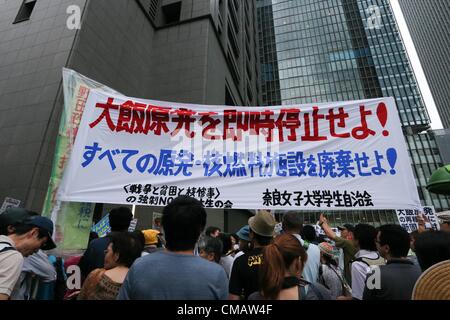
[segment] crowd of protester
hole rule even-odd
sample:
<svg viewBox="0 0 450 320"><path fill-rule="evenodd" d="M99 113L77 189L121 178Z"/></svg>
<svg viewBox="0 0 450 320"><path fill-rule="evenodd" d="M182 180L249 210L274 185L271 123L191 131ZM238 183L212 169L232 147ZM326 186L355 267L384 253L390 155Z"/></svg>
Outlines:
<svg viewBox="0 0 450 320"><path fill-rule="evenodd" d="M248 223L233 234L225 233L217 227L207 227L206 211L198 200L184 196L175 199L163 209L161 230L149 230L127 231L133 216L130 209L123 207L114 208L109 214L110 234L100 238L91 233L88 247L82 255L62 258L51 254L56 245L52 239L53 223L47 218L22 208L10 208L0 215L0 300L59 299L100 300L162 299L195 300L211 299L218 300L399 300L450 299L448 272L450 268L450 211L439 213L440 231L429 230L423 216L418 217L418 230L410 234L399 225L390 224L377 227L366 224L338 226L339 235L334 232L325 215L321 214L318 222L323 234L319 237L314 226L304 224L299 214L292 212L284 214L281 223L281 231L276 231L277 222L270 211L260 210L249 218ZM67 271L70 266L78 266L81 273L80 288L67 288Z"/></svg>

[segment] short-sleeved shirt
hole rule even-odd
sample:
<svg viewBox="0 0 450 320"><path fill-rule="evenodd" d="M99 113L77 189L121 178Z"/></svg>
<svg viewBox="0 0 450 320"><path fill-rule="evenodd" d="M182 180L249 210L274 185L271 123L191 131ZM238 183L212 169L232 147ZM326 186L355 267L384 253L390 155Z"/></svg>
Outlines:
<svg viewBox="0 0 450 320"><path fill-rule="evenodd" d="M369 265L361 261L354 261L351 265L352 287L352 297L359 300L363 300L363 294L366 283L367 276L372 271ZM380 265L384 264L384 259L375 251L359 250L355 256L355 258L364 258L373 261L371 265Z"/></svg>
<svg viewBox="0 0 450 320"><path fill-rule="evenodd" d="M354 258L358 250L357 249L354 245L352 241L339 237L334 238L334 239L336 247L341 248L342 248L344 256L344 274L347 281L351 286L351 267L350 263Z"/></svg>
<svg viewBox="0 0 450 320"><path fill-rule="evenodd" d="M260 290L258 273L260 266L263 262L263 253L262 255L263 248L259 247L254 249L235 259L233 264L229 286L229 293L235 295L240 296L244 296L245 300L252 293Z"/></svg>
<svg viewBox="0 0 450 320"><path fill-rule="evenodd" d="M151 254L146 255L136 260L130 269L117 297L118 300L224 300L228 298L228 279L223 267L216 263L210 262L198 256L182 254L166 251L158 251Z"/></svg>
<svg viewBox="0 0 450 320"><path fill-rule="evenodd" d="M15 250L15 246L14 242L7 236L1 235L0 238L0 256L0 293L5 295L10 296L20 276L23 264L24 259L21 253ZM8 248L13 248L14 250L10 250L10 249L2 251L2 250Z"/></svg>

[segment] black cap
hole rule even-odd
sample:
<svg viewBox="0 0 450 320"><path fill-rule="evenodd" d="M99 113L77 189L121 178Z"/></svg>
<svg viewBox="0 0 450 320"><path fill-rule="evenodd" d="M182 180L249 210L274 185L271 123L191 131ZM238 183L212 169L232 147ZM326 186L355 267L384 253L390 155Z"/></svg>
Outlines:
<svg viewBox="0 0 450 320"><path fill-rule="evenodd" d="M342 226L338 226L338 228L337 226L338 230L342 231L343 230L347 230L351 232L354 232L354 226L350 224L345 224Z"/></svg>
<svg viewBox="0 0 450 320"><path fill-rule="evenodd" d="M46 232L47 234L48 239L44 246L40 249L45 250L50 250L56 248L56 244L54 242L52 238L53 230L54 230L53 223L51 220L45 217L39 216L35 216L28 219L23 222L24 224L29 225L35 226L42 230Z"/></svg>
<svg viewBox="0 0 450 320"><path fill-rule="evenodd" d="M31 212L27 210L22 208L18 208L14 207L15 208L9 208L5 210L1 215L0 213L0 227L5 227L20 223L21 223L28 218L32 216Z"/></svg>

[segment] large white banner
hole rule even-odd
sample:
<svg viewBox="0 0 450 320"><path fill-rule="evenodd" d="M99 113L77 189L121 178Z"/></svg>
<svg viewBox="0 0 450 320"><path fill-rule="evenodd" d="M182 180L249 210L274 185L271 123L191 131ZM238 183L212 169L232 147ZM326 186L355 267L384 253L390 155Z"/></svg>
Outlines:
<svg viewBox="0 0 450 320"><path fill-rule="evenodd" d="M302 105L263 107L239 107L184 104L131 98L93 89L89 95L69 164L58 192L58 199L65 201L94 202L163 206L179 195L187 195L199 198L206 208L286 209L393 209L420 208L420 203L394 100L390 98Z"/></svg>

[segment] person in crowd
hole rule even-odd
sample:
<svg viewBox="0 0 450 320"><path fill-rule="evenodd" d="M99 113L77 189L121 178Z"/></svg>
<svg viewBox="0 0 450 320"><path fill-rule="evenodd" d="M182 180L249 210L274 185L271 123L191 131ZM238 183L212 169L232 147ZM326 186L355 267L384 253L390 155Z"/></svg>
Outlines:
<svg viewBox="0 0 450 320"><path fill-rule="evenodd" d="M415 252L415 242L419 234L418 230L414 230L409 234L410 238L410 247L407 258L415 264L415 265L419 266Z"/></svg>
<svg viewBox="0 0 450 320"><path fill-rule="evenodd" d="M145 255L156 252L156 251L163 250L162 242L160 237L160 233L158 230L152 229L146 229L148 230L144 230L140 233L142 233L144 237L144 249L142 255Z"/></svg>
<svg viewBox="0 0 450 320"><path fill-rule="evenodd" d="M79 264L82 276L84 278L92 271L95 269L100 269L104 267L104 259L106 250L108 247L110 240L108 236L96 239L90 242L84 254L81 258ZM109 214L109 221L111 232L128 232L129 226L133 216L130 208L126 207L118 207L111 210Z"/></svg>
<svg viewBox="0 0 450 320"><path fill-rule="evenodd" d="M330 295L332 300L336 300L338 297L346 295L345 291L347 287L343 276L342 271L338 266L338 258L335 250L332 245L327 242L323 242L319 244L321 265L319 271L319 282L330 291Z"/></svg>
<svg viewBox="0 0 450 320"><path fill-rule="evenodd" d="M6 236L14 233L15 229L15 225L21 223L25 220L33 216L38 215L35 212L21 208L7 208L4 212L0 214L0 235Z"/></svg>
<svg viewBox="0 0 450 320"><path fill-rule="evenodd" d="M335 242L336 247L342 248L344 259L344 275L347 282L351 285L352 278L351 275L351 266L350 262L354 259L357 249L353 241L353 233L354 229L352 225L347 224L342 228L340 237L338 237L328 224L327 220L324 214L321 214L319 220L319 225L323 230L329 239Z"/></svg>
<svg viewBox="0 0 450 320"><path fill-rule="evenodd" d="M234 261L240 256L244 254L250 250L251 241L249 236L250 230L248 225L244 225L236 234L238 238L239 251L235 254L235 259Z"/></svg>
<svg viewBox="0 0 450 320"><path fill-rule="evenodd" d="M450 300L450 283L448 280L448 276L450 268L450 233L443 231L429 231L418 234L415 243L415 249L418 262L423 272L415 284L412 296L412 300Z"/></svg>
<svg viewBox="0 0 450 320"><path fill-rule="evenodd" d="M410 247L410 237L407 231L399 225L383 225L378 230L376 241L376 246L381 256L386 260L386 265L379 266L379 286L371 285L366 280L363 296L363 300L410 300L414 286L421 273L421 269L406 257Z"/></svg>
<svg viewBox="0 0 450 320"><path fill-rule="evenodd" d="M440 230L445 232L450 233L450 210L448 210L446 211L440 212L436 214L436 216L440 225Z"/></svg>
<svg viewBox="0 0 450 320"><path fill-rule="evenodd" d="M129 270L134 261L141 256L143 248L142 242L134 234L126 232L110 233L110 240L105 255L104 268L93 270L88 276L85 281L78 297L78 300L115 300Z"/></svg>
<svg viewBox="0 0 450 320"><path fill-rule="evenodd" d="M28 300L32 299L33 289L37 287L42 287L49 283L56 282L57 275L55 267L50 263L48 255L43 250L38 250L36 253L24 258L24 260L21 274L17 283L10 297L11 300Z"/></svg>
<svg viewBox="0 0 450 320"><path fill-rule="evenodd" d="M304 225L302 228L302 233L300 234L303 240L315 245L317 245L320 243L318 242L317 241L316 232L314 227L310 225Z"/></svg>
<svg viewBox="0 0 450 320"><path fill-rule="evenodd" d="M354 226L351 224L343 224L345 225L339 226L337 228L340 233L340 237L348 240L352 240L353 238Z"/></svg>
<svg viewBox="0 0 450 320"><path fill-rule="evenodd" d="M247 299L250 294L260 290L258 275L258 271L263 261L263 256L262 252L264 247L271 243L273 238L276 221L272 214L269 212L261 210L257 212L255 216L249 218L248 222L249 226L249 235L253 247L254 248L236 259L233 264L229 286L229 299L232 300Z"/></svg>
<svg viewBox="0 0 450 320"><path fill-rule="evenodd" d="M231 255L232 251L232 244L231 235L226 233L219 233L221 234L217 237L222 243L223 244L222 248L222 252L221 256L220 263L226 272L228 278L230 277L233 263L235 258Z"/></svg>
<svg viewBox="0 0 450 320"><path fill-rule="evenodd" d="M232 245L231 250L231 256L234 258L237 252L238 253L240 251L239 248L239 237L235 234L230 234L231 242Z"/></svg>
<svg viewBox="0 0 450 320"><path fill-rule="evenodd" d="M318 246L308 241L303 239L299 234L303 234L303 224L299 214L292 212L284 214L282 222L282 228L284 233L289 233L295 235L299 240L304 247L308 255L308 259L305 263L303 270L303 276L306 281L313 283L318 280L320 263L320 251ZM310 240L315 240L315 230L313 226L312 228L314 235L311 234L311 228L307 228L306 235Z"/></svg>
<svg viewBox="0 0 450 320"><path fill-rule="evenodd" d="M222 255L223 247L222 241L217 237L213 237L205 236L199 240L198 248L199 250L199 255L203 258L211 262L214 262L220 264L221 259Z"/></svg>
<svg viewBox="0 0 450 320"><path fill-rule="evenodd" d="M206 236L213 237L218 237L220 235L221 231L221 229L217 227L213 226L209 226L211 227L206 228L205 233Z"/></svg>
<svg viewBox="0 0 450 320"><path fill-rule="evenodd" d="M53 224L51 220L47 218L39 216L32 216L29 211L19 208L13 208L2 214L0 226L4 234L0 235L0 300L9 300L16 286L20 291L20 284L18 281L22 270L24 258L30 256L40 250L50 250L55 248L56 246L52 239L53 229Z"/></svg>
<svg viewBox="0 0 450 320"><path fill-rule="evenodd" d="M450 282L448 277L450 268L450 260L445 260L433 265L429 268L424 271L419 278L416 283L412 295L412 300L424 300L447 301L447 305L450 298Z"/></svg>
<svg viewBox="0 0 450 320"><path fill-rule="evenodd" d="M358 224L355 228L353 233L355 245L359 250L355 255L355 259L351 263L352 295L353 299L362 300L367 276L371 269L371 266L379 266L385 264L385 260L378 252L376 245L377 230L373 226L366 224Z"/></svg>
<svg viewBox="0 0 450 320"><path fill-rule="evenodd" d="M263 258L264 262L260 268L260 290L250 295L249 300L330 300L331 298L328 290L321 285L316 283L310 283L300 278L307 259L307 254L301 243L294 234L285 233L275 238L272 243L263 248Z"/></svg>
<svg viewBox="0 0 450 320"><path fill-rule="evenodd" d="M20 276L10 296L10 300L28 300L32 298L32 289L42 286L47 283L55 281L56 277L56 273L55 269L48 259L48 256L42 250L38 250L37 252L24 258ZM4 231L6 235L14 233L15 225L27 219L38 215L38 213L20 208L16 208L7 210L3 223L1 222L3 233Z"/></svg>
<svg viewBox="0 0 450 320"><path fill-rule="evenodd" d="M199 200L186 196L179 196L163 208L162 225L165 234L166 250L153 253L140 258L133 265L130 269L124 283L121 288L117 299L122 300L161 300L165 299L174 300L210 300L227 299L228 281L225 271L220 265L208 261L194 254L194 248L206 224L206 212Z"/></svg>
<svg viewBox="0 0 450 320"><path fill-rule="evenodd" d="M153 226L152 228L156 230L160 231L161 236L162 234L161 218L159 217L155 217L154 221L153 222Z"/></svg>
<svg viewBox="0 0 450 320"><path fill-rule="evenodd" d="M140 230L136 230L129 232L138 242L143 249L141 253L141 257L144 253L144 249L146 241L146 239L144 233Z"/></svg>
<svg viewBox="0 0 450 320"><path fill-rule="evenodd" d="M440 262L446 260L450 260L450 233L442 231L430 231L419 234L415 242L415 250L418 262L422 270L423 271Z"/></svg>
<svg viewBox="0 0 450 320"><path fill-rule="evenodd" d="M94 240L99 238L98 234L96 232L92 231L91 231L89 235L89 238L88 243L92 242Z"/></svg>

